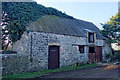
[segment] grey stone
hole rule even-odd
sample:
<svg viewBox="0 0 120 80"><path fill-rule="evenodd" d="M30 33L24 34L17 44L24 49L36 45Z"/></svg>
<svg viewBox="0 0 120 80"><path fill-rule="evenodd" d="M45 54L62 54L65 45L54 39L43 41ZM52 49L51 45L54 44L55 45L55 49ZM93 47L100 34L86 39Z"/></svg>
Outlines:
<svg viewBox="0 0 120 80"><path fill-rule="evenodd" d="M87 46L85 46L85 52L82 54L79 52L78 45L88 45L87 38L88 37L80 37L64 35L50 33L38 32L30 32L28 33L24 33L21 39L22 40L20 40L13 44L13 50L18 52L19 53L13 55L9 54L11 55L4 54L6 55L2 55L2 59L3 75L13 74L16 73L20 73L34 71L38 71L48 69L48 47L51 45L56 45L60 46L60 67L71 65L75 63L84 61L88 61L88 51L89 47ZM101 46L105 49L103 49L103 53L106 53L104 52L106 48L109 48L104 45L105 44L104 40L101 40L97 39L95 45L97 46Z"/></svg>

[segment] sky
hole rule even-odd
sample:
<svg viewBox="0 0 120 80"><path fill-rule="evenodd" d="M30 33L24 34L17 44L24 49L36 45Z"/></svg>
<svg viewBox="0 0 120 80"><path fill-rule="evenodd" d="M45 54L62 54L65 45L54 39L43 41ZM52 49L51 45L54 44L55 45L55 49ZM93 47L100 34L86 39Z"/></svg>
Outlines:
<svg viewBox="0 0 120 80"><path fill-rule="evenodd" d="M51 0L47 1L46 1L34 0L38 2L37 3L41 4L47 7L52 7L57 9L63 12L64 12L69 15L74 17L75 18L83 20L94 23L98 28L102 29L102 25L101 27L100 23L104 23L106 22L114 15L118 12L118 1L116 0L111 1L113 0L106 1L104 0L105 1L100 0L102 1L88 1L90 2L83 0L85 1L80 0L82 1L72 0L68 1L63 0L49 1Z"/></svg>

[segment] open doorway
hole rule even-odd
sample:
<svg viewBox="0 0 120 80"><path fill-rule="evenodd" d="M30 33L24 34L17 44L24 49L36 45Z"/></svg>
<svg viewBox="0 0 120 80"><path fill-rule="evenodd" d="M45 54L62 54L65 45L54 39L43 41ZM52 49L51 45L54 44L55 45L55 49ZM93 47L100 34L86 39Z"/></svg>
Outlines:
<svg viewBox="0 0 120 80"><path fill-rule="evenodd" d="M89 61L94 62L95 60L95 47L89 47L89 56L88 54Z"/></svg>

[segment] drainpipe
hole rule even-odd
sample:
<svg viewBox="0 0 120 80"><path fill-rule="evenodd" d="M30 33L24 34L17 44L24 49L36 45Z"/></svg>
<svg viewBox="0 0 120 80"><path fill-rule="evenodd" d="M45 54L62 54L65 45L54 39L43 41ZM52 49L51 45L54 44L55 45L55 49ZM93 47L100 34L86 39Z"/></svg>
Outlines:
<svg viewBox="0 0 120 80"><path fill-rule="evenodd" d="M32 56L32 38L33 40L32 36L32 32L31 31L30 40L31 38L30 45L30 61L32 62L33 61Z"/></svg>

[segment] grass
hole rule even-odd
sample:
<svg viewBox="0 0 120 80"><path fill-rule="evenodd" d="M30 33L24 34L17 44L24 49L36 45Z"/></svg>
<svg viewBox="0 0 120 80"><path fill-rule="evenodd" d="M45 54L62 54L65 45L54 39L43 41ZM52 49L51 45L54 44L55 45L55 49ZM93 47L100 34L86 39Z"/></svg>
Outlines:
<svg viewBox="0 0 120 80"><path fill-rule="evenodd" d="M38 77L51 73L64 71L75 70L86 68L94 67L97 65L95 64L88 64L80 66L73 65L65 67L54 69L56 70L52 70L50 69L36 72L31 72L19 74L16 74L4 76L3 77L4 80L7 78L33 78Z"/></svg>

